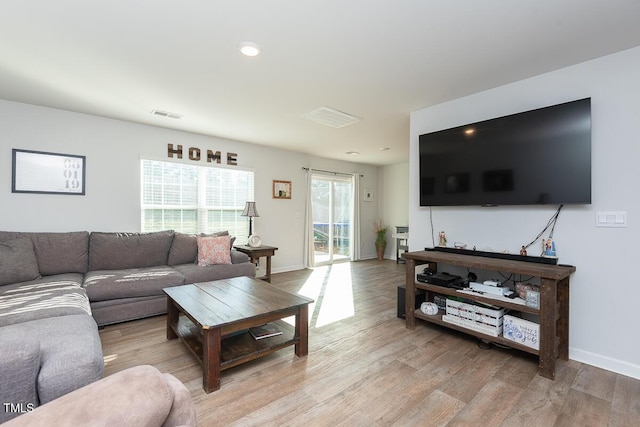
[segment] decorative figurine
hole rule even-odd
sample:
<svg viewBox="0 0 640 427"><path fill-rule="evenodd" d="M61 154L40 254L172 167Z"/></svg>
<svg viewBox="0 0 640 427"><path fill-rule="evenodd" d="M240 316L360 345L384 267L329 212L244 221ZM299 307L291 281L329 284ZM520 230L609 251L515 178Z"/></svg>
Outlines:
<svg viewBox="0 0 640 427"><path fill-rule="evenodd" d="M524 245L523 245L520 250L520 254L521 256L525 256L527 255L527 251Z"/></svg>
<svg viewBox="0 0 640 427"><path fill-rule="evenodd" d="M543 250L542 256L545 257L556 258L557 256L556 252L555 243L551 238L550 238L545 241L543 238L542 242Z"/></svg>
<svg viewBox="0 0 640 427"><path fill-rule="evenodd" d="M447 240L446 236L445 231L440 231L439 236L439 246L444 247L448 246L447 245Z"/></svg>

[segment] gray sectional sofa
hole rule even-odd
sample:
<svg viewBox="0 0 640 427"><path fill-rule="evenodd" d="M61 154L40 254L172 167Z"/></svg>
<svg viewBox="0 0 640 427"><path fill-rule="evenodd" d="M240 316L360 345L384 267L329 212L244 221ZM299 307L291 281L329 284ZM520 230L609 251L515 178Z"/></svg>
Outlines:
<svg viewBox="0 0 640 427"><path fill-rule="evenodd" d="M111 233L95 232L37 233L0 231L0 355L0 400L4 405L0 410L0 422L10 419L31 408L50 401L101 378L104 366L98 327L110 324L166 313L166 297L161 289L170 286L242 276L255 276L255 268L246 255L230 248L232 263L200 267L196 264L198 252L197 236L169 231L146 233Z"/></svg>

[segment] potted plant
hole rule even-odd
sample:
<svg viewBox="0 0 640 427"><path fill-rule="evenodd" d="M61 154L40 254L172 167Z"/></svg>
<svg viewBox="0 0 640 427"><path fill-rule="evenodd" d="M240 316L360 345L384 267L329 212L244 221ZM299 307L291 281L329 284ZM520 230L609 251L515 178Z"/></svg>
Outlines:
<svg viewBox="0 0 640 427"><path fill-rule="evenodd" d="M376 234L376 240L375 242L378 260L384 260L384 254L387 242L386 238L387 226L380 220L376 220L374 226L374 230Z"/></svg>

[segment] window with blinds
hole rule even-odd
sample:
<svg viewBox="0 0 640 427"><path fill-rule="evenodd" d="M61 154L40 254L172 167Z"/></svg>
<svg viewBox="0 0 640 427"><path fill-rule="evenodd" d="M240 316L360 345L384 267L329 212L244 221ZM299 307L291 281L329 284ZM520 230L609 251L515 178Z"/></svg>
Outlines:
<svg viewBox="0 0 640 427"><path fill-rule="evenodd" d="M142 159L141 164L141 217L143 231L173 230L186 233L207 233L226 230L237 238L236 243L245 243L248 235L248 219L240 216L245 206L245 201L254 201L254 172L244 170L199 166L170 162L147 160Z"/></svg>

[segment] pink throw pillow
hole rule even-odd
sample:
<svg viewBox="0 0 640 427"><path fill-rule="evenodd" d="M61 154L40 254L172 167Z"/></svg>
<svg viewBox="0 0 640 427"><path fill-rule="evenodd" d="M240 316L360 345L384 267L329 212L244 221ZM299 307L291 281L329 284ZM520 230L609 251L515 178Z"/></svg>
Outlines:
<svg viewBox="0 0 640 427"><path fill-rule="evenodd" d="M230 251L231 241L231 237L227 235L224 236L206 237L197 236L198 254L198 266L206 266L220 264L232 264Z"/></svg>

